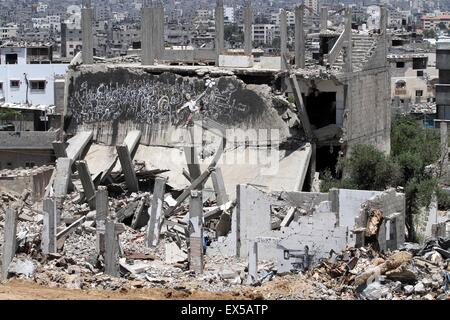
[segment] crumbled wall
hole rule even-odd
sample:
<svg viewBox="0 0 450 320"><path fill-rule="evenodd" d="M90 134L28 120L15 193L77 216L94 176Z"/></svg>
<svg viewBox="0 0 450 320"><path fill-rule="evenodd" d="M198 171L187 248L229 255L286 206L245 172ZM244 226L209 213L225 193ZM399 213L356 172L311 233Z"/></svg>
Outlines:
<svg viewBox="0 0 450 320"><path fill-rule="evenodd" d="M18 194L22 194L24 190L30 190L34 202L40 201L43 197L45 193L45 188L47 187L53 173L53 169L39 169L39 171L32 174L26 176L4 177L0 177L0 192L14 192Z"/></svg>
<svg viewBox="0 0 450 320"><path fill-rule="evenodd" d="M383 217L386 218L393 214L398 214L394 221L384 220L380 230L380 234L378 238L380 249L383 251L387 249L395 249L401 246L405 241L405 212L406 206L405 199L405 195L401 193L397 193L393 188L369 199L361 205L361 215L356 220L357 227L366 227L367 223L367 217L368 209L378 209L383 213ZM395 238L390 236L395 234Z"/></svg>
<svg viewBox="0 0 450 320"><path fill-rule="evenodd" d="M241 257L246 257L248 245L255 241L260 242L258 251L260 259L275 260L279 255L280 250L303 250L305 246L308 246L314 261L328 256L330 249L339 252L348 245L352 246L356 245L357 237L353 231L367 225L367 213L363 210L367 207L381 209L385 217L399 212L395 225L396 243L390 245L397 248L404 242L405 234L405 196L392 190L386 192L336 189L331 190L329 194L317 194L311 193L307 198L306 193L281 193L277 192L267 193L255 187L248 185L240 185L238 191L238 210L234 213L235 225L224 244L231 247L236 246ZM305 215L297 215L288 227L283 227L279 230L272 230L270 215L272 206L292 206L304 209ZM327 199L317 204L317 199Z"/></svg>

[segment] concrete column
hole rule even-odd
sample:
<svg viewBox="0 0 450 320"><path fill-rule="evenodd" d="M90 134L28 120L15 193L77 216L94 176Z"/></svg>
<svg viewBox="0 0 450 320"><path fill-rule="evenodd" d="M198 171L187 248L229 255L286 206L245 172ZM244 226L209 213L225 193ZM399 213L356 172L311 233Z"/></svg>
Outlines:
<svg viewBox="0 0 450 320"><path fill-rule="evenodd" d="M156 45L155 46L155 55L156 59L160 59L159 60L163 58L164 42L164 8L163 4L159 1L158 0L154 9L154 22L153 20L154 26L154 40Z"/></svg>
<svg viewBox="0 0 450 320"><path fill-rule="evenodd" d="M346 55L345 60L345 71L348 72L353 72L352 51L353 46L352 39L352 8L347 6L346 11L346 25L345 29L346 37L345 43L346 41L345 48Z"/></svg>
<svg viewBox="0 0 450 320"><path fill-rule="evenodd" d="M296 64L298 68L305 68L305 58L306 48L305 44L304 21L304 6L300 5L295 8L295 54Z"/></svg>
<svg viewBox="0 0 450 320"><path fill-rule="evenodd" d="M190 223L189 228L189 262L190 270L195 271L198 275L203 273L203 217L203 212L202 193L196 190L190 192L191 193L189 215L189 219Z"/></svg>
<svg viewBox="0 0 450 320"><path fill-rule="evenodd" d="M251 284L255 283L258 279L258 244L256 241L248 245L248 278L247 283Z"/></svg>
<svg viewBox="0 0 450 320"><path fill-rule="evenodd" d="M389 47L387 43L388 39L387 34L388 14L388 12L386 6L382 5L383 6L380 6L381 13L380 22L380 27L383 39L380 44L384 46L385 55L384 64L386 67L388 64L387 57L389 49Z"/></svg>
<svg viewBox="0 0 450 320"><path fill-rule="evenodd" d="M288 51L287 49L288 33L287 18L287 14L285 10L281 8L279 17L280 19L280 52L283 60Z"/></svg>
<svg viewBox="0 0 450 320"><path fill-rule="evenodd" d="M86 161L77 161L76 164L78 172L79 177L82 183L85 198L89 205L91 210L95 210L95 188L89 169Z"/></svg>
<svg viewBox="0 0 450 320"><path fill-rule="evenodd" d="M125 176L126 183L129 192L138 192L139 190L138 180L136 175L130 154L128 147L125 145L120 145L116 147L116 148L123 172Z"/></svg>
<svg viewBox="0 0 450 320"><path fill-rule="evenodd" d="M154 9L149 7L146 0L144 0L144 6L141 13L141 37L142 65L154 65L156 56L155 57L154 38L154 33L153 29L154 19Z"/></svg>
<svg viewBox="0 0 450 320"><path fill-rule="evenodd" d="M215 25L216 33L215 38L216 60L216 64L218 67L219 63L219 56L223 54L224 52L224 11L223 0L217 0L216 4L215 15Z"/></svg>
<svg viewBox="0 0 450 320"><path fill-rule="evenodd" d="M197 179L201 174L201 170L199 162L198 154L197 149L195 146L185 146L184 150L186 161L188 168L189 174L191 181L193 181ZM200 188L201 190L201 185Z"/></svg>
<svg viewBox="0 0 450 320"><path fill-rule="evenodd" d="M328 27L328 8L326 7L321 7L320 14L320 32L322 32L327 31Z"/></svg>
<svg viewBox="0 0 450 320"><path fill-rule="evenodd" d="M91 0L83 0L83 6L81 10L81 16L82 38L82 59L84 64L94 64L93 53L93 47L94 43L93 38L93 10L91 7Z"/></svg>
<svg viewBox="0 0 450 320"><path fill-rule="evenodd" d="M106 187L101 186L96 193L95 202L96 200L96 218L95 216L96 224L96 235L97 233L96 247L98 255L104 255L105 249L105 222L109 214L107 213L109 212L108 205L109 205L108 192Z"/></svg>
<svg viewBox="0 0 450 320"><path fill-rule="evenodd" d="M252 34L253 16L251 4L251 0L247 0L245 1L244 14L244 54L250 56L252 55Z"/></svg>
<svg viewBox="0 0 450 320"><path fill-rule="evenodd" d="M9 266L14 257L16 253L17 247L16 235L17 227L17 214L15 210L10 208L6 208L5 211L4 236L3 242L2 263L2 272L1 276L2 280L7 280Z"/></svg>
<svg viewBox="0 0 450 320"><path fill-rule="evenodd" d="M118 244L119 244L118 239L118 234L116 233L114 220L107 219L105 223L105 274L115 277L121 276L120 275L119 259L118 255L119 251Z"/></svg>
<svg viewBox="0 0 450 320"><path fill-rule="evenodd" d="M69 186L71 179L72 169L72 160L68 158L58 158L56 165L54 183L54 192L55 196L63 196L67 195Z"/></svg>
<svg viewBox="0 0 450 320"><path fill-rule="evenodd" d="M42 250L44 254L57 253L57 228L56 213L57 215L56 202L49 198L43 201L43 205L44 217L43 222L42 245Z"/></svg>
<svg viewBox="0 0 450 320"><path fill-rule="evenodd" d="M156 247L159 242L159 237L161 222L165 191L165 187L168 179L159 177L155 181L155 183L152 202L150 210L150 219L148 223L147 236L146 242L148 247Z"/></svg>
<svg viewBox="0 0 450 320"><path fill-rule="evenodd" d="M211 174L211 178L213 183L213 187L216 195L217 205L221 206L225 204L229 201L229 198L227 194L225 185L221 169L217 167Z"/></svg>

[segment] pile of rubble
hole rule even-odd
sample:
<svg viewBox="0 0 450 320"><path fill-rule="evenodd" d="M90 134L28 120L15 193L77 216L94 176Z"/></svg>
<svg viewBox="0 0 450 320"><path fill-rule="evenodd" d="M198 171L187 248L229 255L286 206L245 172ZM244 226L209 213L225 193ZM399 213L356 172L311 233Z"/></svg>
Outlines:
<svg viewBox="0 0 450 320"><path fill-rule="evenodd" d="M4 215L4 207L19 207L18 226L18 250L8 269L9 277L31 280L46 287L77 289L98 289L120 291L143 288L171 288L184 291L197 290L212 292L232 292L236 294L245 294L257 287L270 287L269 283L292 277L292 283L301 283L311 289L306 297L293 289L288 293L277 294L276 289L264 294L263 298L357 299L450 299L450 240L441 238L428 241L424 246L407 242L401 250L385 253L381 253L371 247L357 248L349 248L342 253L331 252L329 257L312 269L296 275L277 274L277 268L273 262L261 261L258 266L258 280L248 286L245 281L248 276L248 266L246 261L234 257L212 256L205 255L205 268L203 274L199 276L189 270L186 238L178 239L168 231L156 248L146 247L145 228L135 229L125 224L120 237L120 277L110 276L104 272L104 259L98 255L96 248L96 230L94 221L77 226L63 241L58 241L58 253L43 254L41 249L42 215L38 210L34 210L26 200L26 194L21 196L3 193L0 197L0 236L3 237ZM110 199L110 204L119 211L131 203L131 199L142 199L153 196L147 193L132 194L128 200ZM181 210L170 218L174 225L182 222L188 207L182 206ZM87 209L69 211L75 216ZM66 204L69 208L74 198L68 197ZM208 232L213 236L213 227Z"/></svg>
<svg viewBox="0 0 450 320"><path fill-rule="evenodd" d="M308 272L308 277L314 280L314 285L322 294L321 299L338 298L344 295L359 299L378 300L382 299L391 300L414 300L418 299L433 300L443 300L450 299L450 239L431 239L423 246L407 242L401 250L387 253L380 253L370 247L366 248L351 248L339 254L331 252L330 258L324 261L318 266Z"/></svg>

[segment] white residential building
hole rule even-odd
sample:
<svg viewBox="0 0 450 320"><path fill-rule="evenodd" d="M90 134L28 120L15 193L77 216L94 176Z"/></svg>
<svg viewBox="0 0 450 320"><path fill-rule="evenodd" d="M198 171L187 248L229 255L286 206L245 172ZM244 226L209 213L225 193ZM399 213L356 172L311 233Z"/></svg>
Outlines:
<svg viewBox="0 0 450 320"><path fill-rule="evenodd" d="M224 7L224 18L225 22L231 23L235 23L235 11L233 7Z"/></svg>
<svg viewBox="0 0 450 320"><path fill-rule="evenodd" d="M379 29L380 27L381 15L381 11L379 6L375 5L372 5L367 7L367 12L368 16L367 21L367 28L368 30L372 30Z"/></svg>
<svg viewBox="0 0 450 320"><path fill-rule="evenodd" d="M252 39L254 42L266 44L272 44L273 39L275 38L278 30L279 30L279 26L272 24L254 24L252 27Z"/></svg>
<svg viewBox="0 0 450 320"><path fill-rule="evenodd" d="M0 27L0 40L4 40L9 39L16 38L18 33L18 27L16 26L7 26L5 27Z"/></svg>
<svg viewBox="0 0 450 320"><path fill-rule="evenodd" d="M292 11L287 11L286 14L287 18L287 22L288 26L295 26L295 13ZM271 24L280 25L280 13L272 13L271 16Z"/></svg>
<svg viewBox="0 0 450 320"><path fill-rule="evenodd" d="M64 78L68 65L66 64L56 64L52 63L52 51L51 47L45 46L28 46L26 47L20 46L9 45L0 47L0 105L17 104L21 105L26 104L32 106L51 106L55 104L55 80Z"/></svg>
<svg viewBox="0 0 450 320"><path fill-rule="evenodd" d="M305 0L305 5L312 9L314 12L314 13L318 14L319 10L319 1L317 0ZM311 15L311 12L308 10L305 12L309 15Z"/></svg>

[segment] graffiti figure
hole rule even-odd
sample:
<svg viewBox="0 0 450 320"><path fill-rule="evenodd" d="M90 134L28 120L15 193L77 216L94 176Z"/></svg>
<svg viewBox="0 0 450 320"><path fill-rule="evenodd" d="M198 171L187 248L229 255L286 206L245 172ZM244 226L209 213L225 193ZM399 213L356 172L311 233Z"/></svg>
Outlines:
<svg viewBox="0 0 450 320"><path fill-rule="evenodd" d="M214 81L208 79L206 82L206 90L196 99L195 99L188 93L186 94L186 98L187 102L179 109L177 110L177 114L179 114L184 110L188 109L190 113L189 114L186 121L185 126L189 126L193 124L193 119L194 115L203 111L203 104L201 101L211 88L215 85Z"/></svg>

